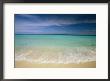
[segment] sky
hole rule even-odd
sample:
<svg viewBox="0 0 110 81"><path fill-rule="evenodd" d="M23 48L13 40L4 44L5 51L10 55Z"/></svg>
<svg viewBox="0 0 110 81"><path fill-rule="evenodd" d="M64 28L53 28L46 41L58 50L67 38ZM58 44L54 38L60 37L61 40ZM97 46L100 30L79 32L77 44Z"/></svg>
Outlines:
<svg viewBox="0 0 110 81"><path fill-rule="evenodd" d="M15 14L15 34L65 34L80 35L96 35L96 14Z"/></svg>

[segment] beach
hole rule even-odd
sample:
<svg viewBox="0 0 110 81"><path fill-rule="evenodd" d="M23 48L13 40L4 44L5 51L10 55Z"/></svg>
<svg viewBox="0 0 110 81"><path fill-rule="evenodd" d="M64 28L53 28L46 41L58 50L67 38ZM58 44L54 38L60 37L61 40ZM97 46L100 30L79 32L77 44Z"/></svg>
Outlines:
<svg viewBox="0 0 110 81"><path fill-rule="evenodd" d="M15 69L16 67L19 68L96 68L96 61L83 63L77 64L71 64L73 63L69 64L53 64L51 63L47 64L43 63L45 64L40 64L32 63L24 61L16 61L15 65Z"/></svg>
<svg viewBox="0 0 110 81"><path fill-rule="evenodd" d="M96 68L96 37L94 36L81 36L63 35L16 35L15 38L15 68Z"/></svg>

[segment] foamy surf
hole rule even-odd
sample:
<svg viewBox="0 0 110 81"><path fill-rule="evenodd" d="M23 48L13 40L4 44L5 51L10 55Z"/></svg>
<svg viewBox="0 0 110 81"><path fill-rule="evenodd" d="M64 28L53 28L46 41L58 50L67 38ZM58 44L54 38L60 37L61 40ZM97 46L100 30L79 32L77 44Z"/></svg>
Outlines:
<svg viewBox="0 0 110 81"><path fill-rule="evenodd" d="M83 63L87 62L96 61L96 56L95 47L84 47L68 48L50 48L52 47L48 48L35 48L29 47L27 48L19 48L19 51L16 50L15 53L15 61L25 61L33 63L41 64L45 63L46 64L52 63L57 64L68 64L72 63L76 64Z"/></svg>

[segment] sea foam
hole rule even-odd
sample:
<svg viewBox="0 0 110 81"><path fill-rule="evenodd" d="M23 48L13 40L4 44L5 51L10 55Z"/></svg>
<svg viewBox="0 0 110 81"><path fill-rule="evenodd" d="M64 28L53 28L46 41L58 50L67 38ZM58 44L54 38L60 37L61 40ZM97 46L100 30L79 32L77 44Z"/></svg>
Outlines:
<svg viewBox="0 0 110 81"><path fill-rule="evenodd" d="M48 63L63 64L68 64L72 63L77 64L87 62L96 61L96 55L95 46L94 48L92 47L77 47L79 48L75 47L77 48L30 48L20 49L19 51L15 51L15 61L25 61L33 63L41 64L44 63Z"/></svg>

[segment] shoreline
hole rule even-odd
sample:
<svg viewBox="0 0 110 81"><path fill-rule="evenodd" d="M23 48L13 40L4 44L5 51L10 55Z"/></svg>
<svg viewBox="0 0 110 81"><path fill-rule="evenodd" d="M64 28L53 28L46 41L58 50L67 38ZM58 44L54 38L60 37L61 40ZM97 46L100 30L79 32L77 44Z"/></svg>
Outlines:
<svg viewBox="0 0 110 81"><path fill-rule="evenodd" d="M96 61L88 62L76 64L71 64L73 63L69 64L55 64L51 63L47 64L45 63L41 64L28 62L24 61L15 61L15 68L96 68Z"/></svg>

